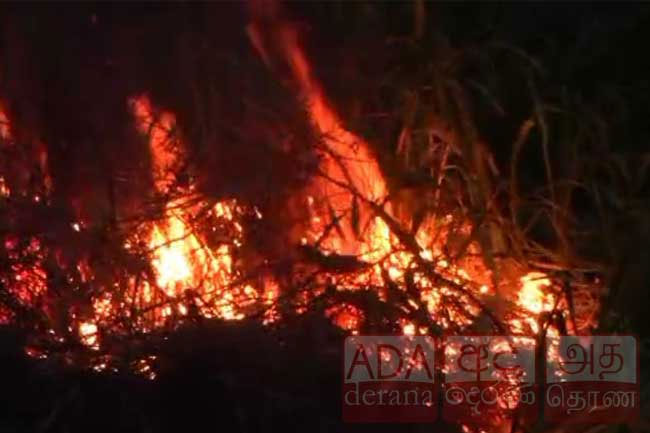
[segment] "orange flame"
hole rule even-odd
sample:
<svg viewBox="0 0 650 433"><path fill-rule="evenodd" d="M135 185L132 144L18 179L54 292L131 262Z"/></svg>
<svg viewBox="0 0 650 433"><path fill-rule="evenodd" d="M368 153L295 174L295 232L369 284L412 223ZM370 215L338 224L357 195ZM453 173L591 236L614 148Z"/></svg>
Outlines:
<svg viewBox="0 0 650 433"><path fill-rule="evenodd" d="M322 156L320 174L308 192L306 203L312 214L310 227L302 240L303 244L317 244L324 254L352 255L372 265L370 271L358 271L352 279L333 277L340 289L371 284L385 287L389 282L405 287L405 274L416 258L409 252L404 251L386 220L386 216L404 227L408 225L392 216L386 181L368 143L345 128L328 101L319 82L315 79L306 56L298 41L298 35L294 25L277 18L278 10L273 4L258 5L257 16L247 30L252 44L267 65L271 65L269 40L277 44L292 73L315 129L322 135ZM430 281L427 275L416 273L413 278L421 293L419 299L410 299L413 309L421 301L445 329L453 322L458 325L469 325L483 308L477 300L495 296L491 271L482 260L480 248L474 241L467 247L469 255L450 264L442 253L447 239L446 225L454 222L450 214L442 222L430 217L421 224L415 236L420 258L430 263L450 283L441 285ZM550 278L539 272L530 272L511 282L513 299L524 311L524 321L537 332L536 320L541 313L557 307L556 297L552 292ZM331 314L341 311L334 321L347 329L352 322L358 324L362 315L356 321L351 319L351 308L330 310ZM446 309L448 303L460 304L469 315L458 314L458 309ZM415 333L415 326L407 322L403 327L405 334ZM461 231L469 238L472 226L468 223L461 226ZM372 205L381 206L385 214L382 218L372 209ZM356 210L357 226L363 229L361 233L357 233L353 219ZM521 322L512 323L514 330L522 332ZM339 219L336 230L330 230L334 218ZM466 293L459 293L458 286L466 288ZM269 38L268 30L261 25L268 25L272 33Z"/></svg>
<svg viewBox="0 0 650 433"><path fill-rule="evenodd" d="M377 287L381 298L386 300L388 287L397 287L408 300L406 308L416 312L422 305L435 322L444 328L471 325L482 312L482 301L494 299L496 292L491 271L482 260L480 246L470 241L464 257L453 261L445 251L452 227L467 239L471 239L472 224L455 222L451 215L425 219L414 236L419 251L406 251L394 232L394 223L406 233L408 224L392 214L388 186L369 143L347 129L330 104L301 47L294 27L284 24L277 27L277 39L307 108L313 127L321 135L319 176L314 179L301 196L311 217L303 237L303 243L316 246L325 255L353 256L364 264L364 269L328 276L338 290L363 287ZM132 305L147 313L146 319L133 325L143 332L165 325L169 318L195 315L233 320L245 318L247 307L255 303L265 306L264 323L272 323L280 318L276 306L281 291L277 282L267 277L258 288L242 282L242 272L236 267L237 249L243 241L244 229L240 222L244 209L233 199L210 205L199 199L189 204L177 196L198 196L191 186L177 186L175 174L186 156L185 144L178 133L174 113L156 109L147 96L138 96L129 101L138 131L147 137L151 160L153 183L156 195L166 199L159 219L134 232L123 247L127 250L136 244L145 244L150 252L150 265L156 277L151 281L130 278L128 293L122 298L108 291L92 300L94 317L73 317L79 340L90 349L100 349L102 325L112 316L121 314ZM543 273L520 271L509 283L508 295L522 312L509 320L510 330L516 333L538 332L538 319L544 313L563 306L549 276ZM31 267L15 265L13 280L5 283L20 302L33 304L35 297L46 292L46 275L38 259ZM340 327L354 333L362 327L365 312L353 305L343 303L326 309L326 315ZM210 223L229 226L229 240L212 246L204 234L195 228L196 216L207 208ZM252 24L249 28L250 39L264 60L270 62L260 28ZM427 334L427 328L409 319L398 319L404 335ZM9 119L0 104L0 139L11 140ZM580 326L585 327L591 323L587 313L595 303L577 296L585 313ZM92 271L86 262L76 265L84 282L92 280ZM431 267L441 278L433 278L413 264L423 263ZM47 172L47 154L43 149L38 157L43 173ZM40 242L34 238L29 248L34 255L40 255ZM0 199L11 193L0 175ZM137 367L150 377L150 359ZM410 281L416 286L417 292L404 293ZM11 256L12 242L5 241L5 248ZM73 223L73 231L81 231L83 224Z"/></svg>
<svg viewBox="0 0 650 433"><path fill-rule="evenodd" d="M19 238L13 235L8 235L3 240L3 245L13 276L1 279L4 285L20 304L30 306L35 304L36 300L44 294L47 288L46 284L47 274L43 267L44 254L40 240L32 237L24 248L19 247ZM1 100L0 102L0 144L4 145L13 141L10 120ZM0 200L11 196L12 192L10 187L0 172ZM9 323L13 315L11 311L5 308L0 308L0 323ZM26 256L32 257L32 263L26 264L20 259ZM40 201L40 196L36 195L32 198L36 202Z"/></svg>
<svg viewBox="0 0 650 433"><path fill-rule="evenodd" d="M314 127L322 136L323 153L320 168L321 176L315 180L308 193L306 203L312 214L310 228L302 240L304 244L318 244L323 252L355 256L361 260L373 265L371 271L358 273L353 279L357 286L365 284L385 285L384 276L403 285L405 272L414 260L413 254L404 251L386 221L372 210L372 204L379 206L392 219L390 202L384 202L388 195L388 188L378 163L368 143L345 128L342 122L329 104L321 86L313 75L307 58L299 44L296 29L285 23L274 27L276 31L275 37L297 83ZM420 248L419 257L435 264L434 259L440 256L442 237L436 243L433 228L441 225L431 218L422 224L415 237ZM451 289L443 287L436 288L424 275L417 274L414 279L422 290L422 300L433 314L440 306L441 296L451 296ZM266 63L270 63L261 28L254 22L247 28L251 41ZM471 265L477 272L472 272L480 283L476 288L477 292L484 291L491 272L477 259ZM462 268L441 263L446 268L444 273L457 282L471 276ZM333 218L338 218L338 230L327 229L332 223ZM463 321L463 317L452 317L452 320ZM341 318L338 323L351 321ZM359 234L355 228L362 229Z"/></svg>
<svg viewBox="0 0 650 433"><path fill-rule="evenodd" d="M170 298L177 298L185 294L186 290L199 290L198 299L200 312L207 317L217 316L227 319L240 319L245 316L237 310L236 301L243 295L248 298L255 298L258 293L250 286L230 287L238 275L233 268L232 247L228 244L219 245L214 251L206 246L205 243L192 227L190 222L197 208L172 200L166 204L162 221L151 226L149 245L152 252L152 265L156 273L156 285ZM132 101L133 110L139 130L148 134L150 152L152 156L154 172L154 181L157 191L162 194L169 192L174 182L173 169L178 163L179 153L183 151L182 142L178 137L174 137L175 119L171 113L163 112L156 118L150 102L146 97L142 96ZM234 220L241 211L234 200L217 202L208 213L215 218L233 222L237 232L235 236L240 237L242 233L242 226ZM187 314L188 306L180 303L177 312L182 315ZM168 309L162 309L162 317L168 316L172 312ZM234 246L238 244L237 239L233 239ZM215 311L212 305L218 305Z"/></svg>
<svg viewBox="0 0 650 433"><path fill-rule="evenodd" d="M0 100L0 139L5 140L9 140L11 136L9 120L4 107L4 104Z"/></svg>

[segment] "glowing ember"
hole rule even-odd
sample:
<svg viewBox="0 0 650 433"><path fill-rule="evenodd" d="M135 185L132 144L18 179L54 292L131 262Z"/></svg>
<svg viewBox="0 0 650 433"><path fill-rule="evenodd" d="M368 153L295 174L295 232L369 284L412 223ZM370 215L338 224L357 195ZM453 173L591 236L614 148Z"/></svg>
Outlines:
<svg viewBox="0 0 650 433"><path fill-rule="evenodd" d="M473 226L449 215L439 220L431 216L420 224L413 241L406 249L394 229L408 233L409 221L400 220L391 211L387 184L367 142L347 130L328 102L321 85L314 77L306 55L299 44L296 28L291 24L273 16L278 11L272 7L257 11L265 17L247 27L250 40L264 61L271 66L270 53L280 51L289 66L315 128L322 136L320 174L307 190L305 204L310 212L310 222L299 243L306 246L314 245L326 256L354 257L370 265L354 271L330 276L327 282L336 284L337 290L353 290L376 286L382 299L386 299L391 286L405 292L409 284L416 285L418 293L400 294L407 298L405 311L417 311L423 304L438 326L459 329L471 325L486 309L498 292L515 302L522 310L519 315L506 319L505 325L514 333L538 332L538 319L541 313L557 308L566 309L566 305L558 302L549 277L541 272L522 273L500 284L499 292L494 286L493 275L483 260L481 249L475 241L468 241L464 255L451 258L447 250L450 237L471 239ZM334 323L346 329L363 324L363 312L339 306L328 311ZM404 334L414 334L417 328L413 322L406 321L401 324ZM265 39L269 30L262 27L268 18L271 13L273 35ZM584 319L582 325L586 328L594 323ZM271 50L267 43L277 43Z"/></svg>
<svg viewBox="0 0 650 433"><path fill-rule="evenodd" d="M372 266L349 277L332 277L341 289L368 286L385 287L392 284L405 288L407 273L419 259L410 252L406 252L387 222L388 217L406 233L407 222L401 222L392 215L390 202L384 203L388 193L386 182L367 142L347 130L328 103L321 86L314 77L306 57L298 43L297 33L290 24L280 25L276 36L301 92L315 128L321 133L323 146L320 170L321 174L308 189L306 204L312 216L307 232L301 241L304 245L317 245L324 253L356 257ZM422 223L415 237L419 257L455 284L464 286L477 295L488 293L491 273L478 258L458 260L457 265L449 265L441 257L446 238L444 225L455 221L450 217L445 221L436 221L432 218ZM478 314L478 308L469 297L460 295L449 287L438 287L421 271L411 276L422 292L420 301L426 304L431 314L438 315L440 309L446 309L441 300L463 303L471 311ZM254 23L248 29L252 43L265 61L270 62L262 32ZM450 310L440 315L440 321L445 328L450 324L448 318L459 324L471 324L471 318L461 316ZM387 217L378 216L374 207L381 207ZM407 327L403 331L413 333L415 328ZM471 227L467 224L464 230L469 234ZM332 229L333 219L337 219L336 228ZM477 251L476 244L469 247Z"/></svg>
<svg viewBox="0 0 650 433"><path fill-rule="evenodd" d="M156 274L156 285L168 299L178 299L191 290L197 294L188 301L196 303L200 314L209 317L217 316L226 319L240 319L245 316L237 311L238 306L257 297L257 292L249 286L239 287L230 287L239 274L233 270L232 248L241 245L242 226L235 220L242 212L234 200L216 203L209 213L216 223L225 221L234 227L232 244L223 244L211 249L191 225L194 215L200 211L203 204L188 206L181 200L171 200L166 204L162 220L151 225L148 245L152 252L151 262ZM131 101L138 129L147 134L154 170L154 183L159 194L171 193L175 180L173 172L184 149L181 140L172 134L175 128L175 117L167 112L156 113L147 97L141 96ZM162 308L156 322L173 314L188 315L188 307L182 303L177 305L175 313L170 306ZM144 284L138 293L148 305L153 303L152 288Z"/></svg>
<svg viewBox="0 0 650 433"><path fill-rule="evenodd" d="M58 341L66 331L91 350L99 351L110 333L147 332L200 318L240 319L257 312L265 325L281 321L281 291L313 277L311 285L288 302L296 313L304 313L315 299L329 291L350 296L364 290L396 311L378 320L399 326L405 335L429 334L434 327L460 332L489 318L489 326L517 334L539 333L539 319L558 308L566 319L567 302L553 284L551 276L518 268L498 283L486 263L469 219L450 210L426 217L413 231L408 217L397 217L386 180L369 143L346 129L343 122L333 110L300 45L295 28L287 24L276 26L276 42L290 69L315 131L321 138L318 147L320 158L318 173L295 198L310 219L299 227L296 243L316 253L317 271L305 278L298 262L299 271L281 280L265 275L248 280L240 251L246 237L245 217L264 218L257 209L250 209L233 199L210 203L196 191L190 174L188 182L178 183L177 174L186 163L187 150L173 113L157 109L144 94L128 101L138 130L146 138L151 159L152 196L159 205L139 225L118 227L127 233L119 240L124 254L147 252L145 265L97 286L92 262L84 257L68 264L58 252L46 251L44 239L9 236L3 239L4 251L12 272L1 281L20 304L34 306L48 293L47 253L51 253L74 289L91 287L86 306L59 311L57 305L44 307L49 318L60 325L51 334ZM360 333L373 313L347 299L333 301L324 308L325 314L334 324L351 333ZM585 290L574 293L575 327L567 326L568 332L588 329L594 323L598 300ZM36 156L47 187L25 197L36 206L47 206L50 188L45 148L41 145ZM251 40L263 59L270 63L263 31L254 24L248 28ZM146 357L133 363L134 370L151 379L155 378L155 357ZM73 236L85 236L92 224L78 216L65 224ZM0 105L0 139L11 140L10 121ZM12 195L12 184L0 175L0 201ZM92 368L100 372L111 368L110 360L98 357ZM505 312L490 307L508 302L517 306ZM0 321L10 321L9 311L1 310ZM548 334L558 333L559 327L549 327ZM34 348L32 356L42 356Z"/></svg>
<svg viewBox="0 0 650 433"><path fill-rule="evenodd" d="M360 324L363 318L363 313L357 308L351 305L345 304L341 304L333 307L326 311L326 315L332 319L335 324L341 328L356 333L360 326Z"/></svg>
<svg viewBox="0 0 650 433"><path fill-rule="evenodd" d="M537 314L547 311L551 311L555 305L555 296L547 291L552 285L547 276L538 272L532 272L520 278L522 286L518 296L518 301L521 306L532 313ZM547 289L545 292L543 289Z"/></svg>
<svg viewBox="0 0 650 433"><path fill-rule="evenodd" d="M10 234L3 239L6 264L13 273L0 275L0 280L17 302L24 306L32 306L44 295L47 289L46 283L47 277L43 264L45 253L38 238L21 239L17 236ZM9 118L0 100L0 146L13 142ZM10 197L13 192L0 172L0 199ZM0 307L0 323L8 323L13 319L13 314L8 308ZM46 155L40 158L45 164L47 160ZM34 196L34 200L37 201L38 196Z"/></svg>
<svg viewBox="0 0 650 433"><path fill-rule="evenodd" d="M99 348L99 339L97 334L98 330L96 324L89 322L84 322L79 325L79 334L81 338L82 343L87 346L91 348L95 349Z"/></svg>
<svg viewBox="0 0 650 433"><path fill-rule="evenodd" d="M0 139L5 140L10 140L10 123L3 105L0 100Z"/></svg>

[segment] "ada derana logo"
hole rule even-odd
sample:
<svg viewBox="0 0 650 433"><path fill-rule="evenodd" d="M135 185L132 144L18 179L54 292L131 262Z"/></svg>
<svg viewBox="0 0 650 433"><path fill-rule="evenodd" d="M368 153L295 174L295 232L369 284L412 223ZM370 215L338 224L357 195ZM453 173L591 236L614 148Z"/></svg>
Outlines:
<svg viewBox="0 0 650 433"><path fill-rule="evenodd" d="M428 336L350 336L344 342L344 353L343 418L349 422L433 422L437 416L437 391L434 385L435 367L435 340Z"/></svg>

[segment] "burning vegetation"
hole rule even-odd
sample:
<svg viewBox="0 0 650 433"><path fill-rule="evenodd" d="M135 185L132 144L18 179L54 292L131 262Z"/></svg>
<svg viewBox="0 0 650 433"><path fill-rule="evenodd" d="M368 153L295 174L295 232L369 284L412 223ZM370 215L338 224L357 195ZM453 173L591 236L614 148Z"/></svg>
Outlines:
<svg viewBox="0 0 650 433"><path fill-rule="evenodd" d="M290 200L290 210L307 217L292 228L296 261L285 275L274 275L272 263L278 258L266 257L254 270L237 253L247 240L247 230L265 217L253 203L240 204L236 198L206 200L189 175L181 181L181 173L187 173L188 153L182 129L173 113L154 106L147 94L133 96L127 102L137 132L147 139L154 196L159 204L154 217L118 221L119 238L123 240L114 253L142 257L140 267L122 269L109 281L100 281L89 255L80 251L76 258L66 258L60 247L36 235L5 234L5 256L10 265L2 280L6 291L3 322L11 322L20 311L41 315L44 336L55 342L75 340L101 355L106 352L103 339L177 326L179 322L201 318L236 320L259 313L269 325L286 314L301 314L319 298L328 305L323 312L339 326L354 333L380 326L387 330L418 334L467 331L481 321L481 330L525 334L545 332L587 332L594 327L599 298L595 284L562 285L549 274L495 251L494 239L481 239L486 229L496 239L494 226L471 219L462 190L448 191L444 182L450 182L452 164L462 163L462 155L457 155L459 133L449 133L448 140L430 144L431 160L438 162L427 167L434 196L430 208L416 221L397 191L392 191L371 145L345 127L314 74L295 27L261 7L247 31L253 47L268 67L279 62L288 65L290 79L317 138L313 144L317 162L313 175ZM46 208L52 205L48 192L57 186L48 176L46 145L37 148L40 188L21 189L3 175L3 200L8 211L13 203ZM52 285L63 284L73 295L85 299L83 309L52 304L52 296L62 290ZM2 110L3 151L8 152L23 145L13 138L10 114ZM414 134L406 128L401 134L397 160L408 159ZM70 236L82 236L94 222L70 218ZM386 317L370 319L369 300L386 306ZM485 147L473 144L481 152L480 167L490 159ZM449 205L449 193L458 194L455 207ZM494 210L485 208L483 220L494 216Z"/></svg>
<svg viewBox="0 0 650 433"><path fill-rule="evenodd" d="M206 188L206 178L219 177L218 184L238 185L237 167L227 174L205 172L224 163L196 150L197 129L147 88L137 88L121 101L129 117L125 120L140 149L133 153L146 186L124 194L135 199L119 200L118 175L107 171L111 216L104 222L94 214L92 192L76 195L56 182L62 175L59 167L53 175L50 152L61 150L36 133L25 133L24 119L9 99L0 99L0 209L2 246L0 250L0 322L27 330L27 354L37 358L59 358L82 369L129 371L155 380L157 352L152 342L183 326L199 326L207 321L255 320L272 329L303 314L321 314L346 333L432 334L493 333L533 337L541 342L546 335L588 334L598 327L602 300L606 294L602 269L570 251L569 227L573 223L559 203L565 190L555 185L547 152L548 124L533 80L530 85L537 111L519 124L508 175L481 136L469 108L470 95L447 75L455 70L435 71L441 84L404 90L405 114L397 123L390 148L357 131L337 108L317 73L302 32L272 4L252 2L246 33L250 52L267 78L280 84L301 119L293 132L292 118L265 117L267 138L287 165L276 168L298 173L280 194L237 193L237 188ZM538 215L531 216L517 182L519 151L534 133L542 137L548 186ZM544 245L530 229L540 217L550 221L556 246ZM236 162L250 165L241 176L254 175L256 162L245 153ZM260 143L257 138L245 144L252 147ZM249 155L265 155L263 147ZM452 47L438 47L442 56ZM417 43L417 33L406 45ZM132 155L112 155L118 160Z"/></svg>
<svg viewBox="0 0 650 433"><path fill-rule="evenodd" d="M353 332L364 330L369 313L359 304L366 294L387 305L392 312L380 321L407 334L468 330L480 317L487 321L485 330L530 334L539 334L542 315L553 316L565 332L585 332L594 327L598 306L596 285L571 286L573 305L568 305L567 290L548 274L484 250L495 246L480 241L481 228L468 216L459 196L457 208L445 207L441 197L457 143L444 141L431 146L440 165L428 167L438 203L417 221L400 205L398 192L391 192L371 145L345 127L315 77L294 26L277 18L269 31L260 20L247 27L252 44L265 63L271 64L269 45L282 57L273 61L286 62L317 139L315 144L318 161L314 175L292 199L291 207L304 207L297 213L309 215L306 221L297 221L299 237L294 248L303 257L281 281L268 271L260 279L248 276L259 271L249 269L235 256L246 239L246 227L265 217L255 206L239 204L235 198L211 202L202 197L190 178L181 184L178 176L188 162L182 130L173 113L155 107L146 95L134 96L127 101L136 129L148 142L155 197L163 204L152 220L120 222L121 254L147 253L140 269L127 269L107 287L98 282L91 262L82 252L76 262L65 259L65 253L38 236L24 237L19 232L5 234L5 259L11 264L2 279L6 291L3 322L13 321L17 312L43 313L45 331L55 342L75 337L88 348L102 352L102 335L152 331L194 317L234 320L263 311L269 323L277 320L287 301L293 313L303 313L316 298L325 298L330 305L325 312L338 325ZM2 195L7 211L13 205L50 207L49 191L56 186L48 176L46 146L39 146L36 157L41 177L39 188L17 188L6 175L2 177ZM85 311L52 311L48 298L62 289L52 287L53 277L90 302ZM10 116L4 108L1 114L3 151L26 152L13 137ZM69 220L71 237L84 232L91 221ZM406 143L412 139L406 129L399 138ZM265 265L275 259L268 256ZM61 320L69 325L61 329Z"/></svg>

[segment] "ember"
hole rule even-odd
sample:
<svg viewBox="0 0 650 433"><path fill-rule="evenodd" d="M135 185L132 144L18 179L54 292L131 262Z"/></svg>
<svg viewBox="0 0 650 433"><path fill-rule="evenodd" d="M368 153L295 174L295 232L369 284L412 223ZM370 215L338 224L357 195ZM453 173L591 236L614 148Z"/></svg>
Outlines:
<svg viewBox="0 0 650 433"><path fill-rule="evenodd" d="M472 221L454 211L441 215L430 214L412 231L409 217L398 216L382 171L370 144L348 130L331 106L301 46L296 29L286 22L278 21L271 38L256 20L248 28L249 39L262 58L270 65L269 44L284 57L301 98L305 102L314 130L320 135L318 173L297 199L310 216L298 244L321 255L322 262L339 263L337 271L319 269L308 297L301 296L294 310L300 314L331 285L337 292L375 290L381 301L398 300L402 331L409 335L435 327L460 331L487 314L496 329L518 333L539 332L539 314L556 310L569 314L564 296L547 275L538 271L526 271L503 260L498 266L507 268L508 277L495 278L493 267L486 265L481 245L474 239ZM154 279L141 275L128 276L123 295L117 296L105 288L92 298L93 318L69 311L71 322L77 322L81 343L96 351L101 347L101 334L115 332L114 322L126 320L145 333L188 316L234 320L265 310L268 324L280 317L276 303L283 290L270 274L262 282L246 281L245 272L235 257L246 240L244 220L251 215L263 219L259 211L232 199L209 203L191 181L179 184L177 175L187 158L182 129L171 112L156 108L145 94L128 100L138 131L148 139L155 194L165 200L157 219L143 224L123 226L130 231L122 248L128 252L137 245L146 245ZM46 274L39 264L43 253L35 237L21 250L9 236L4 243L10 258L32 253L36 259L30 267L16 263L13 276L5 282L18 301L29 306L37 305L36 299L46 293ZM363 307L342 301L327 308L327 316L344 329L355 332L365 329ZM487 308L499 293L522 308L511 318L497 316ZM590 329L596 303L571 320L580 323L580 330ZM10 119L3 110L0 115L4 145L12 143ZM93 268L83 259L77 266L82 282L93 282ZM222 231L220 243L210 243L204 230ZM452 238L464 240L463 251L450 251ZM39 155L43 173L47 173L47 154ZM11 190L2 177L3 196L11 198ZM305 285L300 272L292 280L295 285ZM82 222L71 222L72 230L82 232ZM427 317L414 320L419 311L426 311ZM34 194L33 201L40 201L40 195Z"/></svg>
<svg viewBox="0 0 650 433"><path fill-rule="evenodd" d="M94 89L105 74L120 76L119 99L100 90L67 102L61 108L106 106L84 115L77 133L55 116L51 107L31 110L18 102L21 98L58 99L23 91L18 72L10 71L16 85L0 86L0 324L26 335L19 347L32 362L57 362L102 377L115 371L159 383L163 370L173 364L162 348L172 336L223 326L241 330L253 324L286 344L287 327L299 320L343 336L389 335L406 340L434 337L444 358L476 355L476 374L480 377L482 351L526 352L526 384L535 387L542 356L562 366L559 337L590 336L598 329L624 330L628 320L609 306L617 294L606 287L624 274L597 249L605 249L578 229L625 226L615 215L633 206L613 194L618 177L643 191L644 174L637 183L623 159L608 162L620 176L603 175L601 162L581 162L582 146L605 146L590 134L607 122L594 114L587 126L553 118L597 110L587 105L576 110L564 83L546 99L540 63L520 48L494 44L526 65L511 82L526 83L522 98L507 106L500 101L518 90L492 96L493 86L512 77L481 77L482 70L498 68L492 45L468 49L425 28L430 17L420 1L412 5L413 35L388 37L379 59L352 61L340 75L365 75L365 62L383 65L365 95L346 98L320 62L319 38L292 19L310 13L295 5L250 1L233 51L242 56L223 68L213 50L233 42L216 33L203 41L203 28L159 43L145 42L131 53L124 42L89 62L100 71L82 90ZM505 390L496 409L483 417L494 431L515 431L529 421L510 416L522 408L521 369L499 368L501 376L490 378ZM150 45L162 51L168 44L179 70L131 73L131 56ZM579 143L563 167L551 161L550 141ZM111 38L136 42L140 30L119 30ZM100 120L110 110L119 120L119 134ZM299 173L274 185L269 179L295 168ZM101 33L102 14L93 13L88 25ZM435 377L453 373L445 364L435 364ZM458 423L465 433L483 431L483 426ZM522 176L521 161L531 159L530 173ZM314 347L330 338L318 329ZM458 396L470 401L471 390L460 387ZM609 233L607 247L624 242ZM450 337L459 337L458 347L444 346ZM176 74L179 80L164 91L165 82ZM230 106L221 99L223 93L238 100ZM511 149L496 140L515 138ZM252 181L262 166L270 172ZM285 105L294 118L274 109ZM483 124L502 121L492 132ZM604 221L592 222L597 209ZM49 90L49 78L37 85Z"/></svg>

